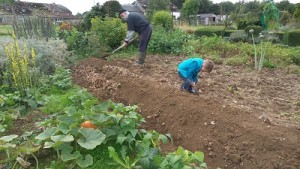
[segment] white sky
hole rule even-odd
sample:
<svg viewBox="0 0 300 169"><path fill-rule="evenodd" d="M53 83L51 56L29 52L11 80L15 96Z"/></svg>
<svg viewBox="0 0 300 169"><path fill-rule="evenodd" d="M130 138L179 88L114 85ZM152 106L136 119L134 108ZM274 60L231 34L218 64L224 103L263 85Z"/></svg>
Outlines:
<svg viewBox="0 0 300 169"><path fill-rule="evenodd" d="M72 11L73 15L75 15L79 12L80 13L82 13L86 11L89 11L94 4L99 3L100 5L104 3L104 2L108 0L24 0L22 1L32 2L47 3L51 3L55 2L57 4L63 5ZM218 3L228 1L230 1L234 3L240 1L238 0L212 0L213 3ZM134 2L134 0L117 0L121 3L119 4L128 4ZM300 0L289 0L290 3L300 3ZM275 2L279 2L283 0L274 0ZM252 0L244 0L247 1L254 1Z"/></svg>

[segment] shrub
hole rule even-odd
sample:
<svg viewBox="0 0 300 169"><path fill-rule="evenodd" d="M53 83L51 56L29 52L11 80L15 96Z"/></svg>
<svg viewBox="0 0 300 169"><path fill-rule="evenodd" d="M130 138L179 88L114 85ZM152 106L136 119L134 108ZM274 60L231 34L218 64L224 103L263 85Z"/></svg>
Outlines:
<svg viewBox="0 0 300 169"><path fill-rule="evenodd" d="M172 31L168 31L163 28L164 27L158 26L154 29L154 31L149 44L149 51L156 53L176 54L180 54L183 50L183 44L188 40L190 36L189 37L186 33L179 29L176 29Z"/></svg>
<svg viewBox="0 0 300 169"><path fill-rule="evenodd" d="M235 66L239 66L247 64L249 60L247 57L243 56L233 56L235 57L231 57L224 60L225 64Z"/></svg>
<svg viewBox="0 0 300 169"><path fill-rule="evenodd" d="M292 55L291 58L292 63L293 63L300 66L300 54L298 53L296 53Z"/></svg>
<svg viewBox="0 0 300 169"><path fill-rule="evenodd" d="M299 46L300 44L300 29L296 30L294 30L286 33L284 36L285 43L290 46Z"/></svg>
<svg viewBox="0 0 300 169"><path fill-rule="evenodd" d="M248 37L247 38L247 33L246 35L245 31L241 30L243 31L236 31L231 33L230 36L229 40L233 42L246 42Z"/></svg>
<svg viewBox="0 0 300 169"><path fill-rule="evenodd" d="M113 18L107 17L102 20L98 17L91 19L92 28L91 26L91 29L90 34L94 34L98 36L99 39L101 39L101 42L105 43L105 45L107 45L112 48L115 48L119 46L124 39L124 38L126 34L126 26L121 20L117 18Z"/></svg>
<svg viewBox="0 0 300 169"><path fill-rule="evenodd" d="M214 29L208 28L200 28L196 30L195 29L195 34L197 37L206 36L212 36L216 35L219 36L223 36L224 32L224 28L218 28Z"/></svg>
<svg viewBox="0 0 300 169"><path fill-rule="evenodd" d="M155 13L152 19L152 22L153 26L159 26L157 25L161 26L167 30L171 30L173 27L173 21L172 17L170 13L166 11L159 11Z"/></svg>
<svg viewBox="0 0 300 169"><path fill-rule="evenodd" d="M251 25L253 26L249 26L245 27L244 31L245 29L245 31L248 35L249 38L251 35L249 32L251 29L254 30L253 34L254 36L258 36L261 31L262 33L262 29L263 30L261 26Z"/></svg>
<svg viewBox="0 0 300 169"><path fill-rule="evenodd" d="M88 44L88 39L86 33L85 33L78 31L77 30L77 29L73 27L66 38L66 42L68 47L68 50L73 51L74 51L76 55L85 55L83 54L87 53L86 47Z"/></svg>

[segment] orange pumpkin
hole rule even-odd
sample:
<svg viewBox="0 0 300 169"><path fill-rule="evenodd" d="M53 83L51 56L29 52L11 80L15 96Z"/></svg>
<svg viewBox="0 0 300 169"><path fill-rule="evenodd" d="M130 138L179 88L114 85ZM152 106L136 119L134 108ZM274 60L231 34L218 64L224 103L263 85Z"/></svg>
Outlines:
<svg viewBox="0 0 300 169"><path fill-rule="evenodd" d="M83 121L85 122L81 123L81 127L84 128L92 128L96 129L97 127L90 121Z"/></svg>

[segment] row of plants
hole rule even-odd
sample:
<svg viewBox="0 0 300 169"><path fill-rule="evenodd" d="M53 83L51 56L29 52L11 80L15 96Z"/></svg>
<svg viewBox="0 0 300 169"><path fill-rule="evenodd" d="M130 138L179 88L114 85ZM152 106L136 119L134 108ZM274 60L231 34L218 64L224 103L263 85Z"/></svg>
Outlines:
<svg viewBox="0 0 300 169"><path fill-rule="evenodd" d="M197 36L185 32L178 28L173 28L171 24L172 18L167 16L171 15L164 11L157 11L153 17L153 21L154 31L149 46L149 50L151 53L183 55L198 55L201 57L208 57L212 59L217 63L222 63L232 65L248 65L255 68L255 55L262 55L263 51L264 58L261 66L270 68L283 67L293 64L299 65L300 56L298 47L288 47L278 44L272 44L278 40L277 34L269 32L262 32L261 27L257 26L247 26L243 32L240 31L231 33L230 39L215 35L209 36ZM103 57L119 46L126 34L126 25L118 18L110 18L112 17L100 18L96 17L91 19L91 29L87 32L80 32L73 26L63 22L56 30L56 37L63 40L67 45L68 51L75 55L75 58L83 58L91 56ZM137 50L135 41L127 51L132 51ZM255 46L260 46L261 49L255 53ZM223 31L222 27L217 27L213 30ZM252 34L248 31L252 29L255 31ZM71 57L63 57L72 61ZM211 31L203 28L201 30ZM263 34L263 38L259 35ZM45 63L44 67L48 67ZM299 68L295 72L299 72Z"/></svg>
<svg viewBox="0 0 300 169"><path fill-rule="evenodd" d="M5 64L1 68L0 117L0 164L6 168L32 167L39 168L117 168L206 168L203 152L191 152L180 147L177 151L165 154L160 149L160 145L172 141L171 136L161 134L155 131L148 131L140 128L145 119L138 113L138 106L126 106L120 103L114 103L110 101L102 102L95 98L84 89L74 86L72 83L70 70L63 68L64 57L50 58L61 65L54 64L53 71L42 71L42 62L38 62L38 53L35 48L31 48L26 43L22 48L14 35L12 41L5 46L6 55ZM32 126L15 126L19 120L36 117L37 123ZM16 127L20 132L14 133Z"/></svg>

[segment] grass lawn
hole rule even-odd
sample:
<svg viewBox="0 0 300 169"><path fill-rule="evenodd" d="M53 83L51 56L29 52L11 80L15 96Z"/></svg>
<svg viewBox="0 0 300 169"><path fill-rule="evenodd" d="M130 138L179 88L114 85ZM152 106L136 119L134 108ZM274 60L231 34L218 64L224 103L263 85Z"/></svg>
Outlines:
<svg viewBox="0 0 300 169"><path fill-rule="evenodd" d="M194 31L198 29L202 29L215 30L224 30L224 26L205 26L201 25L195 26L181 25L183 26L178 26L178 28L180 28L185 31Z"/></svg>
<svg viewBox="0 0 300 169"><path fill-rule="evenodd" d="M5 36L9 35L9 32L12 32L13 28L12 29L12 25L0 25L0 36Z"/></svg>

